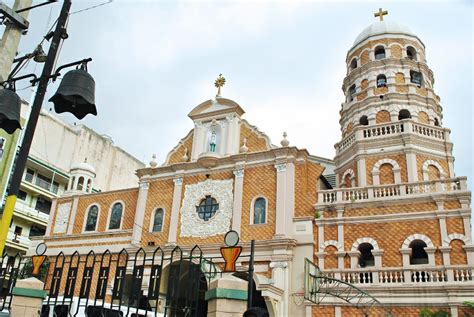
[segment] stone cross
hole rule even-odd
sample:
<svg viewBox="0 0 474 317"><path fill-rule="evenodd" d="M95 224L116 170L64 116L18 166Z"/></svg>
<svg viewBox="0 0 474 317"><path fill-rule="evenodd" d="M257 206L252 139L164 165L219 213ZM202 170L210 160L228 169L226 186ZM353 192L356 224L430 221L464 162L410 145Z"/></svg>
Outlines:
<svg viewBox="0 0 474 317"><path fill-rule="evenodd" d="M379 11L375 13L374 12L374 17L379 17L381 22L382 20L383 22L383 17L384 15L388 15L388 11L384 10L381 9L383 8L379 8Z"/></svg>

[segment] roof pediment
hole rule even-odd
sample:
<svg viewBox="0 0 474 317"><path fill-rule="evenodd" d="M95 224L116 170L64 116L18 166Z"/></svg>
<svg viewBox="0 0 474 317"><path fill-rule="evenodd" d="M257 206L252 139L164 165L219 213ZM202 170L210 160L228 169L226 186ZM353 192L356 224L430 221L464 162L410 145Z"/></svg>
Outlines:
<svg viewBox="0 0 474 317"><path fill-rule="evenodd" d="M202 119L208 117L213 117L230 113L236 113L239 117L246 112L234 101L226 98L216 97L216 99L211 99L204 102L195 107L188 115L192 120L198 119Z"/></svg>

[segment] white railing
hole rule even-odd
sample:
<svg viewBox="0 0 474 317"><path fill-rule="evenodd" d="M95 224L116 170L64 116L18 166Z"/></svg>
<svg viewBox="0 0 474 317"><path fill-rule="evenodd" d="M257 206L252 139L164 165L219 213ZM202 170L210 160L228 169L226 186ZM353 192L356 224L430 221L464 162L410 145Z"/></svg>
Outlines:
<svg viewBox="0 0 474 317"><path fill-rule="evenodd" d="M17 200L16 204L15 205L15 211L19 212L23 214L33 221L38 221L43 223L47 223L49 219L49 215L35 209L34 208L27 205L20 200Z"/></svg>
<svg viewBox="0 0 474 317"><path fill-rule="evenodd" d="M321 205L339 203L351 203L361 201L365 201L377 199L390 199L394 197L420 195L439 192L449 192L467 190L466 177L458 177L460 178L443 179L432 181L430 181L385 185L349 188L341 188L330 190L319 191L317 205Z"/></svg>
<svg viewBox="0 0 474 317"><path fill-rule="evenodd" d="M353 284L387 284L436 283L434 284L453 282L474 282L474 269L466 265L461 266L448 266L428 267L424 266L418 267L414 266L409 268L392 267L376 268L372 267L368 268L348 269L323 270L323 275L333 278L340 279L341 281Z"/></svg>
<svg viewBox="0 0 474 317"><path fill-rule="evenodd" d="M7 242L12 242L10 243L20 246L18 247L28 248L30 244L30 239L27 237L20 235L18 235L11 231L9 231L7 235Z"/></svg>
<svg viewBox="0 0 474 317"><path fill-rule="evenodd" d="M341 153L352 146L357 141L373 139L394 135L409 134L413 134L431 139L444 141L449 139L449 129L416 122L410 119L406 119L402 121L392 122L367 126L359 126L355 127L353 132L347 136L340 142L335 145L337 154Z"/></svg>

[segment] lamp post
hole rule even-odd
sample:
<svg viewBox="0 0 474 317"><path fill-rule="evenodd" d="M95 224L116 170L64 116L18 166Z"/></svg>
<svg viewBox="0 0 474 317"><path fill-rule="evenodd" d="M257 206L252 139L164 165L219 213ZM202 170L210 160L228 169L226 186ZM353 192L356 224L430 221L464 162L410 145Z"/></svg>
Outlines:
<svg viewBox="0 0 474 317"><path fill-rule="evenodd" d="M71 5L71 0L64 0L63 4L51 42L42 73L38 80L38 86L25 132L24 133L23 141L19 151L12 177L0 225L0 255L2 255L4 250L7 234L13 214L13 212L27 160L33 137L45 95L48 83L51 78L55 79L59 75L58 70L52 75L54 64L57 58L61 41L67 38L66 27L67 22ZM57 112L62 112L67 111L73 113L76 117L81 118L88 113L96 114L94 100L94 82L90 74L86 81L83 80L75 83L78 86L86 84L85 90L91 92L88 96L84 97L81 92L74 89L68 89L64 93L64 87L62 92L58 91L52 99L56 97L53 101ZM0 128L5 129L6 121L1 119L5 117L1 112L0 115ZM91 59L65 65L59 69L89 61ZM0 100L0 111L2 110L2 100ZM75 72L85 72L85 70L76 70ZM84 107L89 107L84 111ZM60 89L63 84L61 82Z"/></svg>

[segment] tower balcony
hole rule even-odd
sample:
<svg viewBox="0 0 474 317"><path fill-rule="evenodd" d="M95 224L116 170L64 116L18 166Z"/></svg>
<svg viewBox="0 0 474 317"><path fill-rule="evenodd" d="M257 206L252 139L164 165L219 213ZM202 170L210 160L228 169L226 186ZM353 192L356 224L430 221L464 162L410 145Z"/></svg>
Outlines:
<svg viewBox="0 0 474 317"><path fill-rule="evenodd" d="M385 138L400 135L411 135L437 141L446 142L450 142L450 129L416 122L413 120L405 119L405 120L374 125L360 126L355 127L353 132L352 132L341 141L335 145L336 151L336 156L346 151L359 141L366 141Z"/></svg>
<svg viewBox="0 0 474 317"><path fill-rule="evenodd" d="M455 178L443 179L438 180L396 184L346 188L341 188L330 190L318 191L318 201L314 207L319 208L336 204L349 204L363 202L390 200L398 200L402 198L429 196L438 193L459 193L467 190L467 177L459 177Z"/></svg>

